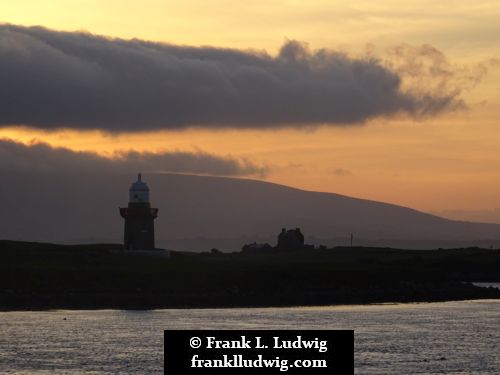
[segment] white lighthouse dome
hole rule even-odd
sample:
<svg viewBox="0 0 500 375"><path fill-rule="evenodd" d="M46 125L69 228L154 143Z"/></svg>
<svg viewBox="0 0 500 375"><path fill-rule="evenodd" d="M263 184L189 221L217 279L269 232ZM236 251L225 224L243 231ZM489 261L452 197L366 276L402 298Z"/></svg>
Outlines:
<svg viewBox="0 0 500 375"><path fill-rule="evenodd" d="M144 203L149 202L149 189L146 183L142 181L142 177L140 172L138 175L138 180L131 185L129 192L129 202L138 203Z"/></svg>

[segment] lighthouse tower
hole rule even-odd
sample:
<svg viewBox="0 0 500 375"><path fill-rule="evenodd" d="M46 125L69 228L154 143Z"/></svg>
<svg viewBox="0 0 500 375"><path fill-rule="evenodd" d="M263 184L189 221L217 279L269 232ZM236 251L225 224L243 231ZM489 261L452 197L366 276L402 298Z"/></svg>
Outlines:
<svg viewBox="0 0 500 375"><path fill-rule="evenodd" d="M129 202L127 208L120 208L120 215L125 219L124 240L124 248L127 250L149 250L155 248L154 224L154 220L157 216L158 212L158 208L151 208L149 200L149 189L146 183L142 181L141 173L138 173L138 180L131 185L129 192Z"/></svg>

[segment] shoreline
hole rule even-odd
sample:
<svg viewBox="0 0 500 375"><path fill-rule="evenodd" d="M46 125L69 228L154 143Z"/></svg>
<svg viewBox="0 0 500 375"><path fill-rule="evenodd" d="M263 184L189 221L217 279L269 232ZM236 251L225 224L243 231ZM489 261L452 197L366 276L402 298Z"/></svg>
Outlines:
<svg viewBox="0 0 500 375"><path fill-rule="evenodd" d="M0 306L0 312L24 312L29 311L38 312L64 310L68 311L85 310L111 310L134 311L175 310L184 310L225 309L251 309L274 308L316 307L343 306L360 306L422 304L465 301L490 300L496 300L500 301L500 290L493 288L474 287L484 289L483 293L463 295L447 296L429 296L420 298L380 299L376 300L374 299L362 301L360 300L342 301L327 303L322 303L318 301L310 301L310 303L254 304L256 303L238 304L237 303L201 304L194 303L188 304L167 304L161 303L141 305L129 304L96 304L90 303L70 304L72 305L62 303L50 305L38 304L19 306Z"/></svg>
<svg viewBox="0 0 500 375"><path fill-rule="evenodd" d="M253 309L277 309L281 308L286 309L298 308L325 307L333 307L337 308L344 307L370 307L374 306L421 305L425 305L437 303L458 302L491 301L498 301L500 304L500 296L488 298L483 297L462 299L424 300L408 301L393 301L381 302L359 303L345 303L321 305L320 304L302 305L281 305L259 306L210 306L188 307L175 306L171 307L135 308L103 307L90 307L86 308L82 307L75 308L71 307L54 307L35 309L25 308L27 309L8 309L0 308L0 313L29 312L46 312L69 311L104 311L108 310L115 311L138 311L143 312L150 311L173 310L208 310Z"/></svg>

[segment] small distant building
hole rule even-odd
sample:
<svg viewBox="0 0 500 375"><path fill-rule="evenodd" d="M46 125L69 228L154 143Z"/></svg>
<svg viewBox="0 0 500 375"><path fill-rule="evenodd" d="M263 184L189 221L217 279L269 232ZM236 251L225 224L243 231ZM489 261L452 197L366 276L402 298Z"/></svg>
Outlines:
<svg viewBox="0 0 500 375"><path fill-rule="evenodd" d="M149 200L149 189L146 183L142 181L142 177L139 172L137 181L132 184L129 191L129 200L128 207L124 208L120 208L120 215L125 219L124 238L124 248L127 250L150 250L155 249L155 242L154 221L157 217L158 213L158 208L151 208Z"/></svg>
<svg viewBox="0 0 500 375"><path fill-rule="evenodd" d="M300 228L286 230L286 228L282 228L281 232L278 236L278 242L277 246L276 246L278 250L296 250L304 248L304 236L301 232Z"/></svg>
<svg viewBox="0 0 500 375"><path fill-rule="evenodd" d="M242 252L246 253L251 252L264 252L271 251L273 248L270 244L266 243L258 243L254 242L254 243L244 245L242 248Z"/></svg>
<svg viewBox="0 0 500 375"><path fill-rule="evenodd" d="M288 230L285 228L283 228L278 236L278 241L277 246L273 247L267 243L255 243L247 244L242 247L242 252L253 253L266 252L273 251L286 251L309 250L314 249L314 245L306 245L304 236L301 232L300 228L297 228Z"/></svg>

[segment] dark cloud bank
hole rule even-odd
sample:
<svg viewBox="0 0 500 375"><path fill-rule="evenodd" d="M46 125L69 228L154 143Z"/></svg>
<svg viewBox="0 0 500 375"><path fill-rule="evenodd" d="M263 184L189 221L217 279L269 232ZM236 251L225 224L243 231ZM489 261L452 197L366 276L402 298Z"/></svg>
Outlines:
<svg viewBox="0 0 500 375"><path fill-rule="evenodd" d="M47 129L59 128L102 129L109 131L135 131L161 129L179 129L191 126L220 127L270 127L318 124L349 124L362 122L371 118L405 113L411 116L433 115L460 104L456 93L402 91L400 73L383 65L375 58L353 58L341 53L322 49L312 51L304 44L294 41L285 42L277 56L271 56L264 52L235 50L209 47L188 47L133 40L110 39L81 32L58 32L39 27L27 27L0 24L0 125L20 124Z"/></svg>
<svg viewBox="0 0 500 375"><path fill-rule="evenodd" d="M0 139L0 170L4 176L12 176L20 173L28 175L33 174L45 174L49 176L56 174L63 176L78 174L91 174L102 177L103 174L129 174L136 171L143 171L151 174L168 172L231 176L256 176L263 177L268 171L267 167L258 165L248 160L229 157L222 157L203 152L184 152L178 151L157 153L130 151L114 154L112 158L103 157L91 152L77 152L62 148L55 148L43 143L36 143L29 146L6 139Z"/></svg>

